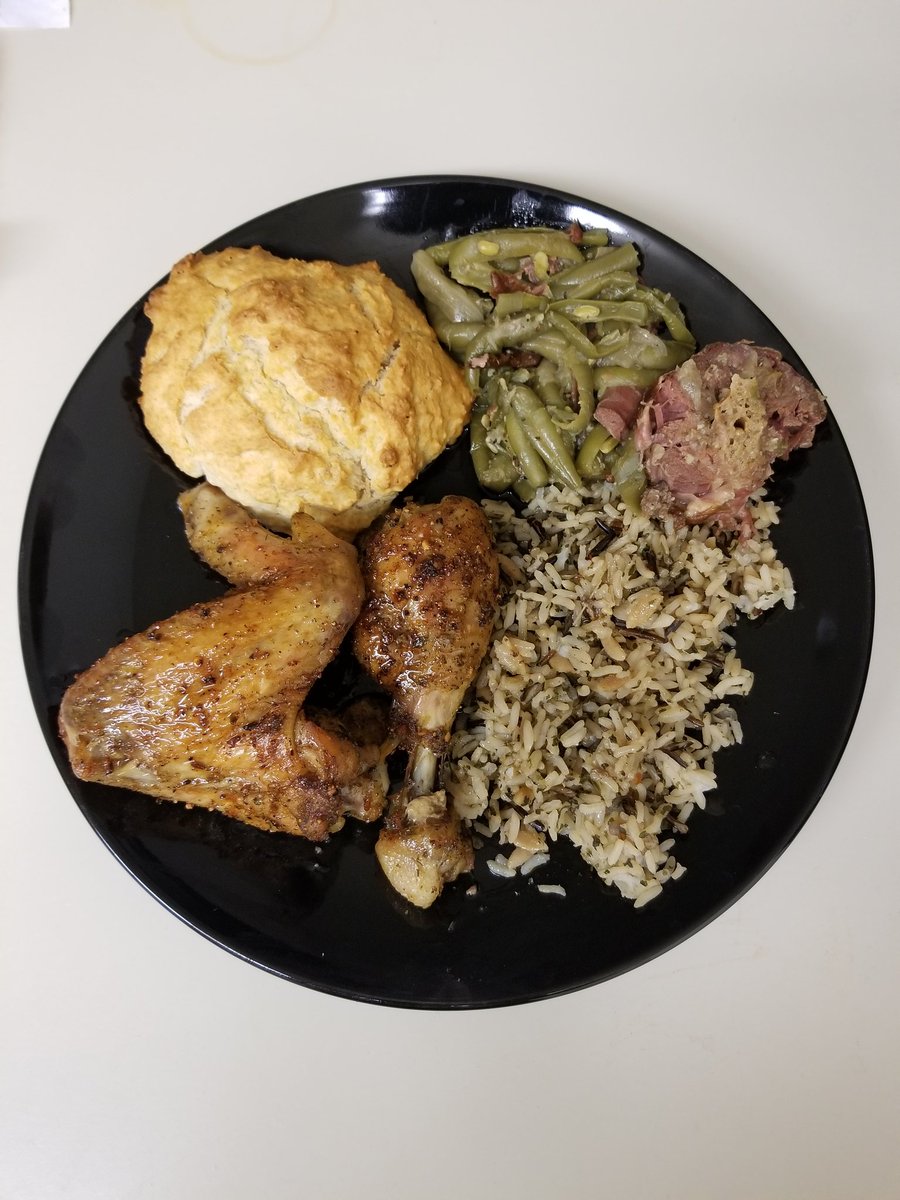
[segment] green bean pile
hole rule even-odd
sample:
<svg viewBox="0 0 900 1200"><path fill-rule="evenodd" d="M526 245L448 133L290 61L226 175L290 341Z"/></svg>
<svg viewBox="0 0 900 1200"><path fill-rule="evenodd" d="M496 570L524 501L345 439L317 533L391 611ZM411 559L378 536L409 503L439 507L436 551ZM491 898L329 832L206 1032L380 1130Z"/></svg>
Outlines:
<svg viewBox="0 0 900 1200"><path fill-rule="evenodd" d="M685 361L696 348L679 304L671 295L645 285L639 275L639 255L634 243L612 245L607 232L573 226L567 231L543 227L490 229L416 251L410 266L437 337L463 366L475 398L470 423L471 455L480 484L497 493L511 488L526 501L551 480L579 491L584 481L611 476L626 502L636 504L646 481L630 437L621 444L593 417L598 403L609 388L628 384L644 392L661 374Z"/></svg>

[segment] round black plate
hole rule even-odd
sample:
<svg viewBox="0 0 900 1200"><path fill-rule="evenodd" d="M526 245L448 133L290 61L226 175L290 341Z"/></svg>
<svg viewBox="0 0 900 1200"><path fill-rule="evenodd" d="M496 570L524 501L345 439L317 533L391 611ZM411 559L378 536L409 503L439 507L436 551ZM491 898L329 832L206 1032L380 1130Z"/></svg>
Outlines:
<svg viewBox="0 0 900 1200"><path fill-rule="evenodd" d="M819 429L815 445L778 471L771 490L784 507L775 540L798 585L798 606L739 627L739 652L756 674L756 687L741 707L744 743L717 756L720 785L679 846L688 873L638 912L595 879L567 845L537 874L568 889L566 899L537 892L535 879L497 880L479 865L476 897L454 884L429 912L414 911L392 893L376 867L373 828L351 825L321 848L283 835L267 835L213 814L75 780L56 732L56 709L66 684L122 637L222 589L187 547L174 498L186 483L145 435L135 402L139 364L148 329L140 298L97 349L66 399L40 460L25 518L20 567L20 608L24 656L37 713L60 772L88 821L125 867L161 902L196 930L247 961L309 987L360 1000L426 1008L469 1008L529 1001L592 985L657 956L709 922L754 883L791 841L821 796L846 744L864 687L873 627L874 591L871 546L861 492L844 442L832 417ZM533 185L487 179L439 177L390 180L351 186L298 201L250 221L206 248L259 244L278 254L352 262L372 259L414 296L408 264L415 248L479 227L539 222L564 227L573 220L609 228L615 239L633 239L642 252L645 278L680 298L699 342L745 338L774 347L805 371L783 336L741 292L695 255L645 225L595 203ZM424 499L451 491L477 493L463 443L450 449L410 490ZM329 682L341 687L339 666Z"/></svg>

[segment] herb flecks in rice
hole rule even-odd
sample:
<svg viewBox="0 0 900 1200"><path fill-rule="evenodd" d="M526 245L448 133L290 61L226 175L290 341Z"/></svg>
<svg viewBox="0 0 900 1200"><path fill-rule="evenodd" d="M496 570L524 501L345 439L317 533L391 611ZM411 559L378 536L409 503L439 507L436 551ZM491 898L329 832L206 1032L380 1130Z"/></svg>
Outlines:
<svg viewBox="0 0 900 1200"><path fill-rule="evenodd" d="M777 507L758 497L752 505L755 536L730 544L705 527L681 529L632 513L607 485L597 485L587 497L550 486L520 515L502 501L483 502L493 525L506 585L492 646L455 729L447 785L458 810L478 831L514 848L491 869L504 876L542 865L553 841L567 836L603 881L639 906L659 895L665 882L684 873L674 854L675 839L716 782L712 761L717 750L741 741L741 727L728 697L747 695L754 681L737 656L730 630L741 613L751 617L779 603L793 607L793 585L768 536L769 527L777 521Z"/></svg>

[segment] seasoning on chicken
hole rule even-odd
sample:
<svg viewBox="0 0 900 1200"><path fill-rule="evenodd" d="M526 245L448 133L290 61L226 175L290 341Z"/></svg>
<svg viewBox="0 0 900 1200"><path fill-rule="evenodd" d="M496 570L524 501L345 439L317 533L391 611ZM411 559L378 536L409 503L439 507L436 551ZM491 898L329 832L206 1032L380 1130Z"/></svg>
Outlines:
<svg viewBox="0 0 900 1200"><path fill-rule="evenodd" d="M439 783L440 767L459 705L476 675L489 645L498 597L499 571L489 523L478 505L465 497L450 496L435 505L410 505L394 510L365 538L362 555L367 600L353 631L353 647L359 661L392 696L392 726L399 743L408 752L409 760L404 786L392 800L376 848L378 859L391 884L413 904L426 908L436 899L444 884L473 867L472 845Z"/></svg>
<svg viewBox="0 0 900 1200"><path fill-rule="evenodd" d="M771 349L740 342L711 344L658 380L645 399L635 425L635 444L650 482L640 504L648 515L658 517L670 514L682 523L713 522L723 529L750 533L747 499L770 477L773 461L812 444L815 428L826 416L826 404L820 392Z"/></svg>
<svg viewBox="0 0 900 1200"><path fill-rule="evenodd" d="M324 729L301 710L307 693L335 653L362 606L363 586L355 548L302 513L294 518L290 539L271 533L216 488L203 483L179 498L190 543L196 552L236 588L225 596L195 605L122 642L77 678L63 697L58 724L74 770L78 777L218 811L259 828L322 840L342 825L346 814L368 821L381 815L388 783L381 744L355 744L333 720Z"/></svg>

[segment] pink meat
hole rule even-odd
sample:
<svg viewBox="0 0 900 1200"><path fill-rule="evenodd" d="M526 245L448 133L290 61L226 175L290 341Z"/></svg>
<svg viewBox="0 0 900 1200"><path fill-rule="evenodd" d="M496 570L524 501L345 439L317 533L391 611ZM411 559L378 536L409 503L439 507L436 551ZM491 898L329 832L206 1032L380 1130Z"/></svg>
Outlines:
<svg viewBox="0 0 900 1200"><path fill-rule="evenodd" d="M625 440L637 416L643 397L643 391L631 385L617 385L608 388L603 394L594 413L594 419L606 428L608 432L620 442Z"/></svg>
<svg viewBox="0 0 900 1200"><path fill-rule="evenodd" d="M548 284L537 277L533 269L525 270L523 265L522 273L515 273L499 271L492 271L490 294L495 298L502 293L521 292L537 295L548 295L550 291ZM525 260L529 265L531 260Z"/></svg>
<svg viewBox="0 0 900 1200"><path fill-rule="evenodd" d="M635 442L650 483L641 502L645 511L654 516L672 514L682 523L711 522L726 530L751 531L746 501L769 478L774 461L812 443L815 428L826 416L826 405L821 393L771 349L740 342L711 344L659 380L648 393L635 423Z"/></svg>

